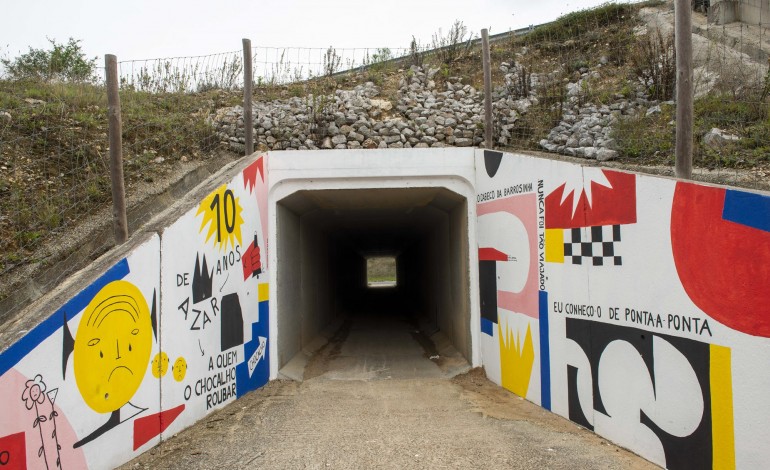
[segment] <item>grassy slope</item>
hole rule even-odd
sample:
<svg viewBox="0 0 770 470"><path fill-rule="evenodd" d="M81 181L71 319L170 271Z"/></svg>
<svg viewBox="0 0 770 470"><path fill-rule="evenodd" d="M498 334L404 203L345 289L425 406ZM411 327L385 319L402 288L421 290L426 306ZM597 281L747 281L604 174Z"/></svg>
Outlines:
<svg viewBox="0 0 770 470"><path fill-rule="evenodd" d="M11 114L10 122L0 119L0 274L28 260L29 255L42 243L53 240L53 235L82 216L109 202L110 193L107 164L106 101L104 89L90 85L21 83L0 80L0 110ZM602 60L601 79L589 82L580 95L583 103L608 104L620 97L635 96L635 79L629 59L637 47L632 29L639 24L634 5L606 5L595 9L573 13L526 36L497 41L491 49L493 65L504 61L523 64L529 72L541 74L544 84L538 91L539 104L521 117L512 130L512 148L539 150L538 143L560 119L565 96L564 83L578 80L581 67L595 69ZM121 94L123 110L125 168L128 190L168 170L168 163L182 157L204 159L219 142L205 119L214 109L239 103L241 96L233 92L213 91L196 94L152 94L123 90ZM758 93L748 96L711 95L696 102L696 135L701 135L717 123L729 132L743 136L742 141L718 151L704 148L696 141L695 164L704 167L748 167L767 164L770 153L770 131L767 96ZM672 108L664 106L662 113L648 117L641 116L618 127L616 133L622 162L646 164L673 164L673 143ZM395 101L399 79L408 73L409 62L373 65L361 72L328 77L284 86L267 86L256 89L255 99L264 100L327 93L371 80L383 89L381 94ZM425 65L439 68L436 79L439 90L448 77L457 76L479 89L483 88L480 49L474 48L446 62L435 55L424 55ZM493 68L494 84L502 85L502 74ZM36 104L25 100L43 100Z"/></svg>

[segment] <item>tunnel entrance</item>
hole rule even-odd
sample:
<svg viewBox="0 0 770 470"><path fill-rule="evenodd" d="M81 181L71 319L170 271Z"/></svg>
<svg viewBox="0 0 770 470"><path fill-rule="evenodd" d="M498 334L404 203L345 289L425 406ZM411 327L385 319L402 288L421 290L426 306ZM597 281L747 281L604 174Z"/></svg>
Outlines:
<svg viewBox="0 0 770 470"><path fill-rule="evenodd" d="M278 347L278 368L301 369L316 353L329 355L329 349L337 348L337 374L364 373L431 375L431 363L419 362L418 358L432 359L440 367L438 348L449 348L467 364L471 361L471 338L468 227L468 200L463 196L442 187L423 188L385 188L300 190L276 202L276 251L280 261L276 275ZM370 278L373 259L391 259L395 265L394 277ZM299 370L283 374L299 379ZM326 357L327 365L336 358ZM320 352L322 345L330 345Z"/></svg>

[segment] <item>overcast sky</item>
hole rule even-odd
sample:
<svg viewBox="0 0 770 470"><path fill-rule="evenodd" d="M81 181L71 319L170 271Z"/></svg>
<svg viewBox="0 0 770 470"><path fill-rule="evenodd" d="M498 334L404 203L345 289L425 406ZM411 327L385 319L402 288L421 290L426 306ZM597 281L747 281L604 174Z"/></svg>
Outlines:
<svg viewBox="0 0 770 470"><path fill-rule="evenodd" d="M607 0L405 0L372 1L334 0L317 1L287 0L250 1L242 0L134 0L130 1L88 0L1 0L0 29L0 57L12 58L27 51L28 47L47 48L46 36L63 43L70 37L82 40L81 46L89 56L98 56L100 66L106 53L116 54L120 60L204 55L241 49L241 38L251 38L253 46L362 48L367 47L408 47L412 34L423 44L430 43L431 35L440 28L445 32L455 19L462 20L469 29L477 33L486 26L492 34L550 21L563 14L601 4Z"/></svg>

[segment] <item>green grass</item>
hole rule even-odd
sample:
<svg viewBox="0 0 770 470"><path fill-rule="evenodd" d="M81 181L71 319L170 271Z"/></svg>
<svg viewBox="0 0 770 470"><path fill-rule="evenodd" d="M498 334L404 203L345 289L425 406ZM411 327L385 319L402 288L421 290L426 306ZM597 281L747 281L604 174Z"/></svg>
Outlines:
<svg viewBox="0 0 770 470"><path fill-rule="evenodd" d="M23 259L55 232L110 202L107 135L108 129L106 93L105 88L91 84L54 83L0 80L0 110L11 114L10 122L0 121L0 165L6 168L0 172L0 238L0 265L16 264L11 260ZM218 145L218 138L206 119L215 109L237 103L241 100L237 93L214 91L199 94L154 94L121 89L123 133L124 172L128 188L135 182L152 179L159 173L170 171L170 165L184 155L190 158L205 155ZM151 161L162 156L167 162L164 166ZM28 99L43 101L29 104Z"/></svg>
<svg viewBox="0 0 770 470"><path fill-rule="evenodd" d="M562 16L550 24L537 28L527 36L527 41L531 43L554 42L564 42L570 40L575 40L581 36L626 19L630 20L638 7L634 5L624 4L607 3L596 8L578 11Z"/></svg>

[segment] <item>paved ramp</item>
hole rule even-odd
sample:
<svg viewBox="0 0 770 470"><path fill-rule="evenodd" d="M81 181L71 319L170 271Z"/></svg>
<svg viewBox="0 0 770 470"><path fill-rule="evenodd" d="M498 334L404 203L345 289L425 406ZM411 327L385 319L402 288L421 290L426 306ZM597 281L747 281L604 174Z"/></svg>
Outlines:
<svg viewBox="0 0 770 470"><path fill-rule="evenodd" d="M640 469L657 467L562 418L520 398L489 382L479 368L468 371L469 365L440 334L428 335L430 327L416 325L407 315L376 313L351 316L322 348L306 364L303 381L276 380L238 400L124 466L128 469L143 468L183 469L196 468L354 469L455 468L565 468Z"/></svg>

